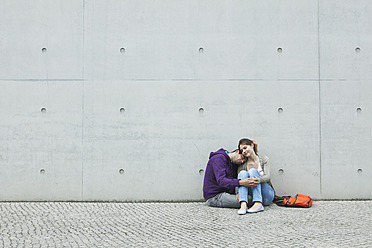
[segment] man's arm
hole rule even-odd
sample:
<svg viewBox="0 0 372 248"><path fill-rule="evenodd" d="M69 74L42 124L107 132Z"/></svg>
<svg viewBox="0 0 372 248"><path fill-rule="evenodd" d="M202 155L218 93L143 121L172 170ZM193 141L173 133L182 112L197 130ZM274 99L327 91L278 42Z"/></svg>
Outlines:
<svg viewBox="0 0 372 248"><path fill-rule="evenodd" d="M217 183L220 186L228 189L234 187L238 187L239 185L239 180L237 179L227 178L227 167L226 167L229 162L227 160L223 155L217 155L212 158L210 162L213 163L213 168Z"/></svg>

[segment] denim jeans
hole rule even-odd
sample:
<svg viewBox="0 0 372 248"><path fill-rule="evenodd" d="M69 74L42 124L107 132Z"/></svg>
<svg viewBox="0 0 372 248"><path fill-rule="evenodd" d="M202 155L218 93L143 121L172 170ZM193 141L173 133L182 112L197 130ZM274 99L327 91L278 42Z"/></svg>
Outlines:
<svg viewBox="0 0 372 248"><path fill-rule="evenodd" d="M237 201L236 196L237 195L226 193L228 192L222 192L213 197L208 199L206 203L208 206L213 207L232 208L240 208L240 203Z"/></svg>
<svg viewBox="0 0 372 248"><path fill-rule="evenodd" d="M252 196L252 201L255 202L260 202L265 206L269 205L273 200L274 198L274 192L270 185L266 183L261 183L259 184L253 188L254 187L239 186L238 190L239 194L239 202L245 201L248 203L249 198L247 197ZM248 172L244 170L239 173L238 178L242 180L243 179L255 177L261 177L261 175L258 171L258 170L253 168L248 171Z"/></svg>

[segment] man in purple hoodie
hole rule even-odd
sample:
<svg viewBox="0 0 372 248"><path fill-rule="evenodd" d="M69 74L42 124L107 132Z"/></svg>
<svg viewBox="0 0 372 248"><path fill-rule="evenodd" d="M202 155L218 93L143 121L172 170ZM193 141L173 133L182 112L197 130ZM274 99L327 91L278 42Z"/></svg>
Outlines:
<svg viewBox="0 0 372 248"><path fill-rule="evenodd" d="M242 180L236 178L237 165L243 164L246 160L246 158L236 150L233 152L228 152L222 148L215 152L211 152L209 158L206 169L204 178L203 191L203 195L205 199L208 206L215 207L240 208L240 203L239 203L235 194L235 187L239 187L241 185L249 187L249 178Z"/></svg>

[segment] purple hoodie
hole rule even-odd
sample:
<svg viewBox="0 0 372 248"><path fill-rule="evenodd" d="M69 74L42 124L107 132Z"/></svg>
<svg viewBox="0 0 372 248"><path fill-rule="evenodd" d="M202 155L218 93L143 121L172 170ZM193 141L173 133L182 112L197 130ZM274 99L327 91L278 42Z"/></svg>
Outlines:
<svg viewBox="0 0 372 248"><path fill-rule="evenodd" d="M234 188L239 186L239 181L236 177L236 172L237 168L232 163L230 158L224 149L222 148L215 152L211 152L207 165L204 178L203 191L203 195L206 200L220 193L225 192L234 192Z"/></svg>

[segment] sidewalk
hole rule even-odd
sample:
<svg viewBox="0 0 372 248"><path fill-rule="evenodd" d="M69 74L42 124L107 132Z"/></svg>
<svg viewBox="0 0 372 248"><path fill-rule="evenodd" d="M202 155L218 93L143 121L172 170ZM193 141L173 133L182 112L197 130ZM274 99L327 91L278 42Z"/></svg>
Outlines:
<svg viewBox="0 0 372 248"><path fill-rule="evenodd" d="M315 201L310 209L287 208L274 205L266 207L264 212L241 216L237 215L237 210L229 209L211 208L200 202L194 203L75 203L65 202L17 203L0 203L0 247L156 247L372 247L372 201Z"/></svg>

